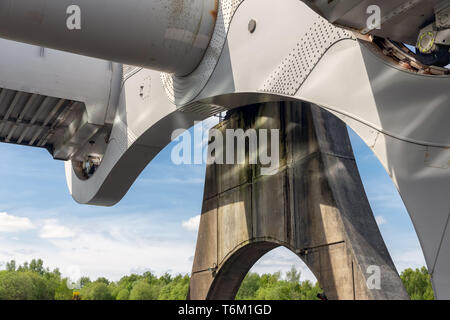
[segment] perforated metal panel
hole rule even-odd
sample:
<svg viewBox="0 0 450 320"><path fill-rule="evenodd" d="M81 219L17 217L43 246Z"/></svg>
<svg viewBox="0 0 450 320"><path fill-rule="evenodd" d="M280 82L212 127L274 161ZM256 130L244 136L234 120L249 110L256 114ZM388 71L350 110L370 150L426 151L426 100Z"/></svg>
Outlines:
<svg viewBox="0 0 450 320"><path fill-rule="evenodd" d="M309 30L298 42L296 46L282 62L264 83L261 91L271 93L287 95L294 95L300 88L303 83L323 56L332 45L344 39L354 39L352 33L340 28L334 26L318 15L317 21L311 26Z"/></svg>
<svg viewBox="0 0 450 320"><path fill-rule="evenodd" d="M171 102L181 105L191 102L202 90L211 76L220 57L227 36L231 21L237 9L244 0L220 0L219 4L216 23L214 32L208 47L202 60L198 67L190 74L184 77L178 77L172 74L162 73L161 78L168 97Z"/></svg>

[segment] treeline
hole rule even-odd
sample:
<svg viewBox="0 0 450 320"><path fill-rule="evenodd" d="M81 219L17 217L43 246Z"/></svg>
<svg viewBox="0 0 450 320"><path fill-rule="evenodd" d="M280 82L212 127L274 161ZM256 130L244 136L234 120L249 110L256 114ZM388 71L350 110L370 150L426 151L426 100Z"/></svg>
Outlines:
<svg viewBox="0 0 450 320"><path fill-rule="evenodd" d="M58 269L50 270L44 267L42 259L34 259L29 263L17 266L14 260L6 263L6 270L0 271L0 300L69 300L73 299L92 300L182 300L186 299L190 279L188 275L181 275L173 276L169 274L165 274L159 277L150 272L146 272L141 275L133 274L123 277L118 281L114 282L102 277L93 281L87 277L81 278L79 283L81 288L73 290L68 287L69 279L63 277ZM250 273L246 276L236 297L239 300L315 300L322 291L319 284L300 280L300 273L293 267L282 277L281 272L260 275L255 273ZM433 300L434 297L429 274L424 266L423 268L414 270L408 268L402 272L401 278L410 297L415 300Z"/></svg>

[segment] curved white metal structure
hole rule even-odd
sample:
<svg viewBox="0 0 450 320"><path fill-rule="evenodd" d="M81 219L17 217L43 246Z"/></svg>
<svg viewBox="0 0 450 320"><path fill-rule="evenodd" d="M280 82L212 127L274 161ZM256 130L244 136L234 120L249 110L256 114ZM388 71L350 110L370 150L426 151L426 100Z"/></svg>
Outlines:
<svg viewBox="0 0 450 320"><path fill-rule="evenodd" d="M0 51L0 85L11 90L31 92L84 102L89 113L92 90L101 95L109 90L108 101L118 101L112 106L108 103L94 107L103 115L115 115L101 125L93 119L86 122L103 126L107 132L105 143L93 134L91 144L84 142L74 157L67 157L66 174L70 191L76 201L87 204L113 205L122 198L142 170L169 142L173 131L180 128L189 128L195 120L200 120L224 110L259 102L297 99L314 103L332 112L354 129L374 152L391 176L405 203L419 237L438 299L450 299L450 230L448 225L450 216L450 127L446 124L450 118L450 75L443 69L441 75L426 74L403 68L384 55L371 43L358 39L353 32L332 25L300 0L280 0L275 3L270 0L223 0L218 2L216 25L203 57L195 70L185 77L177 76L179 58L164 60L157 69L172 72L163 74L143 68L115 65L109 70L100 70L109 63L66 53L59 53L49 57L46 63L75 60L80 64L66 71L62 65L46 73L41 60L24 56L20 59L27 63L27 70L48 75L44 82L31 79L28 86L24 71L17 74L17 82L3 78L4 70L13 73L5 59L12 52L34 52L40 48L1 41L0 45L9 49ZM49 40L44 36L31 39L16 31L4 31L4 25L0 22L0 35L44 45L52 44L60 49L74 52L77 42ZM80 174L79 162L94 153L88 148L93 148L101 161L93 175L85 176ZM101 56L96 45L83 47L76 51L87 55L107 57L122 62L132 61L120 55ZM13 3L23 4L27 1L0 1L0 10ZM93 81L86 90L86 78ZM96 68L100 68L98 78L94 78ZM69 78L60 79L61 73ZM15 143L12 134L9 142ZM111 79L109 86L104 82Z"/></svg>

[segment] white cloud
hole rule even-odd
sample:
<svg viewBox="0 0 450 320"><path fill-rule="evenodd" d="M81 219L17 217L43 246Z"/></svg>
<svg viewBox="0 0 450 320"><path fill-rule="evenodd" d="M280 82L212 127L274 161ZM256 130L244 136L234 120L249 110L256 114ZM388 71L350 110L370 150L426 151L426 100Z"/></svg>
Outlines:
<svg viewBox="0 0 450 320"><path fill-rule="evenodd" d="M426 263L422 250L419 248L416 249L398 250L392 254L392 258L397 269L400 272L408 268L413 268L411 269L420 268L423 266L426 266Z"/></svg>
<svg viewBox="0 0 450 320"><path fill-rule="evenodd" d="M45 220L40 232L39 236L44 239L60 239L71 238L75 236L75 232L70 229L67 227L60 224L57 220L53 219L48 219L50 220Z"/></svg>
<svg viewBox="0 0 450 320"><path fill-rule="evenodd" d="M165 272L180 273L189 273L193 265L189 260L195 249L195 242L187 241L182 242L178 239L161 239L145 238L140 229L133 233L133 226L138 220L131 219L127 222L121 220L109 221L102 224L99 220L89 222L96 222L94 229L87 225L78 225L76 235L72 238L58 238L48 239L53 247L47 248L43 256L48 256L44 261L48 261L59 267L64 272L68 266L78 266L82 274L94 278L104 276L112 280L117 280L124 275L134 272L140 272L151 269L159 275ZM161 224L158 228L158 235L169 229L167 225ZM147 225L147 230L152 229L151 225ZM112 227L115 232L107 232ZM119 227L115 224L123 222Z"/></svg>
<svg viewBox="0 0 450 320"><path fill-rule="evenodd" d="M0 212L0 232L17 232L26 231L34 228L34 226L28 218L23 217L19 217L11 215L5 212Z"/></svg>
<svg viewBox="0 0 450 320"><path fill-rule="evenodd" d="M386 219L382 216L376 216L375 218L378 225L379 226L383 225L387 223Z"/></svg>
<svg viewBox="0 0 450 320"><path fill-rule="evenodd" d="M21 264L34 258L42 258L46 266L51 269L58 267L62 272L64 276L70 276L72 268L77 267L82 274L94 279L100 276L104 276L112 280L119 280L122 276L135 272L142 272L150 269L160 276L166 272L174 274L191 272L192 264L191 258L195 251L195 237L187 237L183 232L179 220L172 222L166 221L167 217L163 219L157 214L140 214L130 213L119 216L110 215L99 217L85 217L81 219L67 218L63 220L49 219L35 225L40 229L38 233L33 232L19 241L14 241L9 238L3 240L0 249L0 261L9 261L13 259ZM24 246L29 251L23 251Z"/></svg>
<svg viewBox="0 0 450 320"><path fill-rule="evenodd" d="M198 231L199 226L200 222L200 215L196 215L198 216L193 217L186 221L183 221L182 223L182 227L189 231L195 232Z"/></svg>

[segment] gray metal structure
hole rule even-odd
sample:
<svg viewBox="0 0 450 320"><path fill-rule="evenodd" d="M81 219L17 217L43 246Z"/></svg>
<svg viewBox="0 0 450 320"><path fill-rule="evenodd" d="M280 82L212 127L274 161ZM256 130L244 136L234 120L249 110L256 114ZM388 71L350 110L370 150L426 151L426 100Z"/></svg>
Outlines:
<svg viewBox="0 0 450 320"><path fill-rule="evenodd" d="M388 172L403 198L419 238L438 299L450 299L450 129L447 123L450 118L450 72L440 64L448 55L449 46L442 43L449 29L445 19L449 1L391 0L364 1L352 0L317 1L283 0L204 0L90 1L0 0L0 51L0 141L47 148L55 159L65 160L67 183L73 198L81 204L113 205L121 199L144 168L169 142L174 129L191 127L195 120L201 120L224 110L260 102L300 100L313 103L332 113L352 128L370 147ZM380 30L365 27L368 3L380 6L383 18ZM66 7L74 4L81 8L81 30L68 30ZM415 56L399 42L414 44L425 49Z"/></svg>

